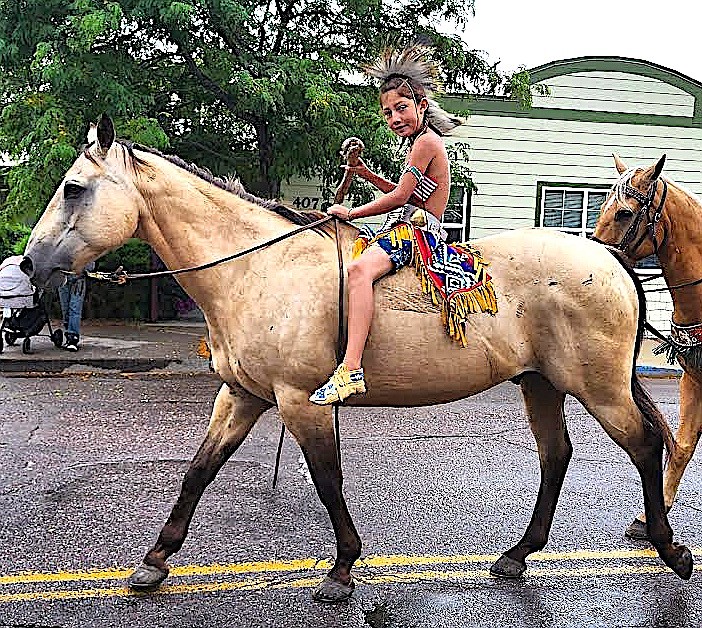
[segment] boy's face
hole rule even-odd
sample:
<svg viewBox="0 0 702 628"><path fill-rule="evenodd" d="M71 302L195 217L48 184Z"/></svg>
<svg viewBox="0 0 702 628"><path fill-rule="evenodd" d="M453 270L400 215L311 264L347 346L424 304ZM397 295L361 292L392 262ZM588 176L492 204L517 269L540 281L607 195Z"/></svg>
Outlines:
<svg viewBox="0 0 702 628"><path fill-rule="evenodd" d="M424 113L428 105L426 98L423 98L416 107L413 100L402 95L396 90L391 90L382 94L380 98L381 108L384 117L389 127L394 133L400 137L408 137L416 133L419 128Z"/></svg>

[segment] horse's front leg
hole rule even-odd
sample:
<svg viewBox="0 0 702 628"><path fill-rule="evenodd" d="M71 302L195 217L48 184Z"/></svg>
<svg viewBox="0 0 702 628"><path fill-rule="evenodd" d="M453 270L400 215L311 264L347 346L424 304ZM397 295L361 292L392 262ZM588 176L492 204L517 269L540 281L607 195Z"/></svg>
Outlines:
<svg viewBox="0 0 702 628"><path fill-rule="evenodd" d="M309 392L286 387L276 391L279 410L283 421L300 445L317 492L330 517L336 538L337 556L333 567L313 594L314 600L334 603L347 599L355 588L350 570L361 552L361 541L353 523L342 492L342 473L338 456L331 407L316 406L308 401Z"/></svg>
<svg viewBox="0 0 702 628"><path fill-rule="evenodd" d="M530 423L537 445L540 460L541 480L538 496L531 520L521 540L512 548L503 554L489 570L492 575L504 578L516 578L522 575L526 569L526 556L541 549L546 545L558 499L565 475L572 453L572 447L565 424L563 409L565 394L553 387L551 383L542 376L534 372L523 375L521 386Z"/></svg>
<svg viewBox="0 0 702 628"><path fill-rule="evenodd" d="M682 476L695 451L702 429L702 383L700 379L702 375L698 373L694 376L684 371L680 381L680 421L675 437L677 445L676 449L670 457L664 476L664 498L667 509L671 508L676 496Z"/></svg>
<svg viewBox="0 0 702 628"><path fill-rule="evenodd" d="M699 379L702 374L693 375L685 371L680 379L680 412L679 425L675 437L677 445L675 451L671 453L664 475L663 492L666 507L669 511L675 500L682 476L693 455L700 437L702 426L702 383ZM649 540L645 514L639 514L625 532L630 539Z"/></svg>
<svg viewBox="0 0 702 628"><path fill-rule="evenodd" d="M167 576L169 569L165 560L180 549L186 537L189 525L197 505L205 489L214 478L221 467L240 445L262 413L271 407L270 403L252 395L240 387L223 384L216 398L207 434L183 479L180 495L159 535L156 543L146 555L142 563L128 579L130 588L141 591L155 590Z"/></svg>

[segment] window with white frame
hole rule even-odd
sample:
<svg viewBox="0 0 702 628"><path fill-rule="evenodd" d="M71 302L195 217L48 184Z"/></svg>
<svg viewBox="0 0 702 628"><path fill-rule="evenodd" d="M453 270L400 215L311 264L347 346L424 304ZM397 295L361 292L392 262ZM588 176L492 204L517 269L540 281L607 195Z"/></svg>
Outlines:
<svg viewBox="0 0 702 628"><path fill-rule="evenodd" d="M447 242L463 242L467 241L469 237L470 219L470 191L462 186L452 186L446 209L443 218L442 223L444 228L448 234Z"/></svg>
<svg viewBox="0 0 702 628"><path fill-rule="evenodd" d="M593 232L600 213L600 209L608 194L610 188L598 187L574 187L563 185L553 185L545 184L541 189L541 199L540 226L552 228L586 237L591 236ZM637 262L635 266L638 269L658 269L660 265L654 254Z"/></svg>
<svg viewBox="0 0 702 628"><path fill-rule="evenodd" d="M541 210L540 214L542 227L553 228L585 237L592 235L601 207L608 193L608 188L555 186L543 185L541 192Z"/></svg>

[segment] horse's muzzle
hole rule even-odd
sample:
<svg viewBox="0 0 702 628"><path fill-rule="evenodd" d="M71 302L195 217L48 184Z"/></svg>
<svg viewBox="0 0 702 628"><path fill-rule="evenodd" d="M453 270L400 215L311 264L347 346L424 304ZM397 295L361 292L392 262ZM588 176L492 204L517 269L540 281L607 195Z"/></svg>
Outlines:
<svg viewBox="0 0 702 628"><path fill-rule="evenodd" d="M57 288L64 284L66 280L66 276L64 270L70 268L69 264L63 263L51 255L38 255L34 252L31 254L26 254L20 264L20 268L30 279L32 284L42 289L49 288Z"/></svg>

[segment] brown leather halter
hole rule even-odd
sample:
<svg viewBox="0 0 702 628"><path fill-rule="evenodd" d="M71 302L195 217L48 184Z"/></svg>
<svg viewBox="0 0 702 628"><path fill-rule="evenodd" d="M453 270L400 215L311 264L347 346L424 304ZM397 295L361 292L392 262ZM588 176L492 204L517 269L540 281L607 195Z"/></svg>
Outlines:
<svg viewBox="0 0 702 628"><path fill-rule="evenodd" d="M629 181L617 183L613 188L613 193L621 193L638 201L641 206L638 212L634 212L625 202L626 207L632 212L633 217L626 231L616 246L618 250L625 254L639 231L643 221L646 220L646 227L630 251L629 258L639 248L647 236L651 239L655 255L661 247L656 236L656 227L661 218L667 194L667 182L661 179L662 187L661 197L657 207L653 210L655 196L658 188L658 179L650 185L646 194L631 186ZM594 241L605 243L597 238L593 237Z"/></svg>
<svg viewBox="0 0 702 628"><path fill-rule="evenodd" d="M641 205L640 211L635 212L625 203L627 207L634 215L630 224L622 238L615 248L625 254L627 249L638 232L644 217L647 221L646 228L634 245L630 250L632 254L642 243L647 236L651 239L656 256L665 238L665 233L662 241L659 243L656 237L656 227L661 218L667 196L667 182L661 178L662 188L661 198L655 211L651 212L658 185L658 180L654 181L645 195L627 182L615 184L612 189L615 193L620 192L637 200ZM702 278L659 288L646 287L646 292L654 292L671 291L702 284ZM663 277L662 273L643 277L640 282L645 283ZM608 244L592 235L592 240L602 244Z"/></svg>

